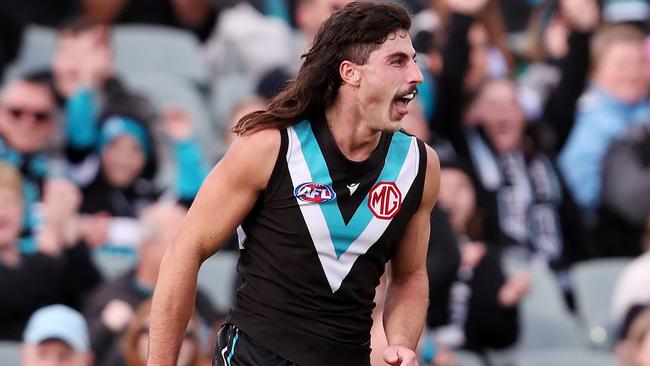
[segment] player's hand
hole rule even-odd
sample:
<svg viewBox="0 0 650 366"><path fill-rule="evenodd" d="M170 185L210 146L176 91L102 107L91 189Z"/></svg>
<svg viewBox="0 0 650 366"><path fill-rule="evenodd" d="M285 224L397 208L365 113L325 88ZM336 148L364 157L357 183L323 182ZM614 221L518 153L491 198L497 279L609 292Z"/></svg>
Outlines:
<svg viewBox="0 0 650 366"><path fill-rule="evenodd" d="M172 139L176 141L183 141L189 139L193 133L192 119L188 111L180 107L170 107L164 112L163 119L164 128L167 135Z"/></svg>
<svg viewBox="0 0 650 366"><path fill-rule="evenodd" d="M594 30L598 25L600 11L596 0L560 0L560 6L561 12L563 16L574 30L585 32Z"/></svg>
<svg viewBox="0 0 650 366"><path fill-rule="evenodd" d="M417 357L414 351L408 348L401 346L388 346L384 351L383 357L385 362L392 366L418 366Z"/></svg>
<svg viewBox="0 0 650 366"><path fill-rule="evenodd" d="M469 16L473 16L483 9L488 2L488 0L447 0L447 4L450 10L461 14Z"/></svg>

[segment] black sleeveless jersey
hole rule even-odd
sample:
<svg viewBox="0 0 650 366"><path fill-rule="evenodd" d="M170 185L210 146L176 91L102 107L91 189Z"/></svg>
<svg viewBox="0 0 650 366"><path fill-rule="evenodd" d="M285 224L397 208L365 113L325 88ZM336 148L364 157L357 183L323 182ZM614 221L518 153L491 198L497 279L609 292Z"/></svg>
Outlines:
<svg viewBox="0 0 650 366"><path fill-rule="evenodd" d="M238 230L241 254L237 269L243 279L229 321L239 327L254 340L285 359L304 366L369 365L371 316L375 291L387 262L400 242L410 218L420 205L426 170L426 150L422 142L404 132L382 133L379 144L368 159L362 162L349 161L339 149L325 121L325 120L304 121L282 130L280 153L266 189Z"/></svg>

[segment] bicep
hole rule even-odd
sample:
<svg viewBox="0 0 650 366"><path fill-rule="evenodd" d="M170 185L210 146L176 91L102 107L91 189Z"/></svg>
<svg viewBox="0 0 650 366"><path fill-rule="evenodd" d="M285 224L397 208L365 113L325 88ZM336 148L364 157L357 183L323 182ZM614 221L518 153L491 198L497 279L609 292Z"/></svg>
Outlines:
<svg viewBox="0 0 650 366"><path fill-rule="evenodd" d="M255 135L239 138L224 157L209 174L200 189L182 225L176 241L193 248L201 260L207 258L219 249L245 217L254 205L260 193L265 187L272 172L279 149L279 133L275 130L257 132Z"/></svg>
<svg viewBox="0 0 650 366"><path fill-rule="evenodd" d="M426 259L429 241L430 231L430 219L431 211L437 199L439 187L440 175L440 167L437 155L431 148L427 147L427 169L422 198L419 208L410 219L403 237L391 263L391 277L398 280L411 274L418 271L426 271Z"/></svg>

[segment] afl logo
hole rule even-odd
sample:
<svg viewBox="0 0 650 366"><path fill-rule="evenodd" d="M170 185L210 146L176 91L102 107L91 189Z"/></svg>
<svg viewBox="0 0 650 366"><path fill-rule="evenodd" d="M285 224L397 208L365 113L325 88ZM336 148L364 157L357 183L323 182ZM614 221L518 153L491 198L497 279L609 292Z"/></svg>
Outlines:
<svg viewBox="0 0 650 366"><path fill-rule="evenodd" d="M388 220L391 219L398 213L401 208L402 200L402 195L397 185L393 182L379 182L370 190L368 198L368 206L376 218Z"/></svg>
<svg viewBox="0 0 650 366"><path fill-rule="evenodd" d="M327 185L319 183L311 182L306 182L308 183L303 183L296 187L294 191L294 195L300 200L304 202L315 203L322 203L330 201L335 198L335 193L333 189Z"/></svg>

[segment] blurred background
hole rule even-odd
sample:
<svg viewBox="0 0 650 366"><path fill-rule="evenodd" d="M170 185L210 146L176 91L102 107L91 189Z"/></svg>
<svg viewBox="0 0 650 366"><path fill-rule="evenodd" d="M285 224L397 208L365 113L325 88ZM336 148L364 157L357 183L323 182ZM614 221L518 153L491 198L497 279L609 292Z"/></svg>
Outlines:
<svg viewBox="0 0 650 366"><path fill-rule="evenodd" d="M421 365L556 365L597 365L650 366L650 107L648 96L650 61L650 3L645 0L400 0L414 17L410 33L425 80L403 126L436 149L442 165L440 198L431 216L432 232L427 263L430 285L430 307L419 351ZM299 72L301 61L321 23L349 0L13 0L0 2L0 356L3 365L39 365L56 359L59 365L145 365L150 301L156 282L160 260L207 173L223 155L235 137L229 130L243 115L261 109ZM237 240L233 237L223 250L202 264L195 312L184 338L180 366L210 365L215 335L231 307L237 283ZM381 326L383 283L377 290L372 337L373 366L384 364L380 353L386 342Z"/></svg>

